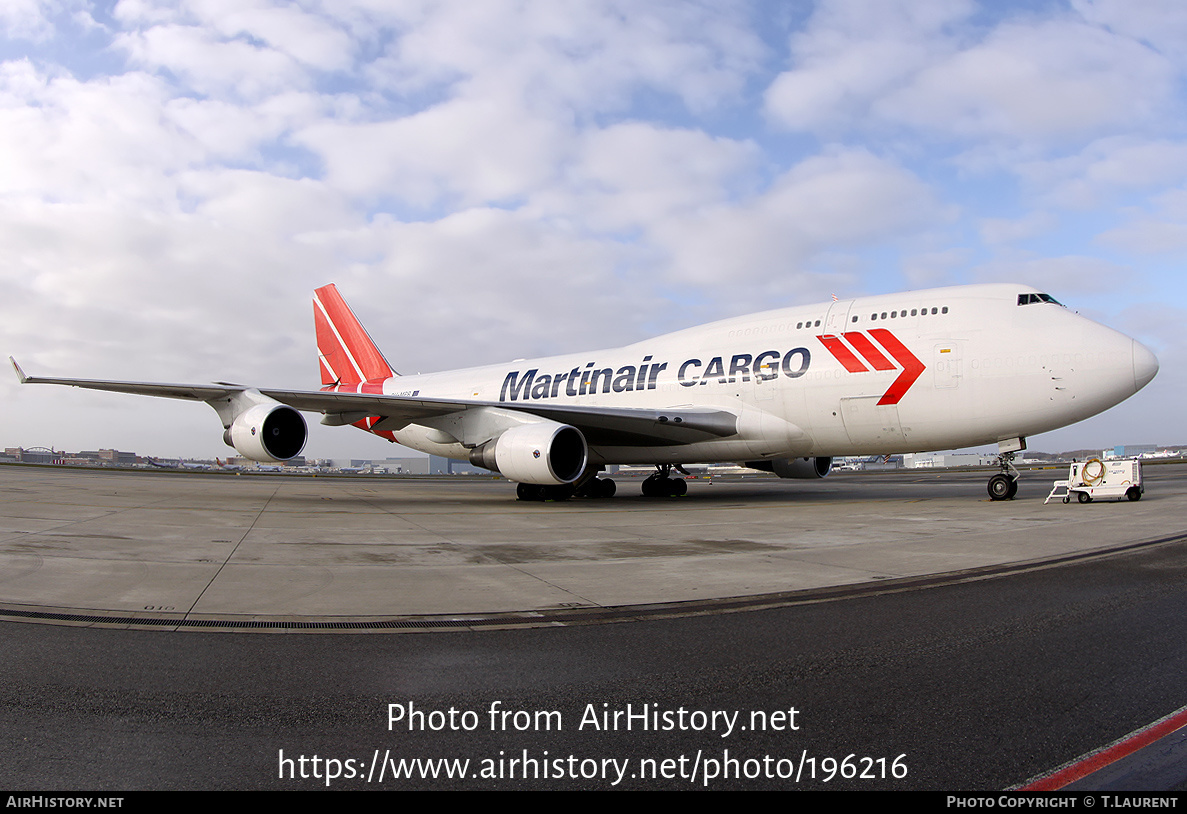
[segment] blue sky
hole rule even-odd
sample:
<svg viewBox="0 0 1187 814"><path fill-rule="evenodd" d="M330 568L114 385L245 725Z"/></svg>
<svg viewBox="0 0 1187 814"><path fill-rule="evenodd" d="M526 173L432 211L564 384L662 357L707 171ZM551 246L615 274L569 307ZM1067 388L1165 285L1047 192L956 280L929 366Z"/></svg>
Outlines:
<svg viewBox="0 0 1187 814"><path fill-rule="evenodd" d="M1177 1L978 3L965 0L785 3L341 0L334 2L8 0L0 11L0 347L36 374L173 381L227 380L288 387L313 386L317 377L309 298L313 287L335 281L398 370L426 371L618 344L715 318L797 303L966 282L1007 281L1038 285L1072 308L1147 342L1163 364L1158 379L1130 402L1080 425L1033 439L1032 448L1052 450L1130 443L1187 443L1179 412L1185 393L1187 286L1180 268L1187 250L1187 119L1184 115L1187 7ZM0 425L4 445L119 448L164 455L224 455L216 420L208 407L18 386L11 376L0 383ZM317 429L308 456L387 455L395 449L357 432Z"/></svg>

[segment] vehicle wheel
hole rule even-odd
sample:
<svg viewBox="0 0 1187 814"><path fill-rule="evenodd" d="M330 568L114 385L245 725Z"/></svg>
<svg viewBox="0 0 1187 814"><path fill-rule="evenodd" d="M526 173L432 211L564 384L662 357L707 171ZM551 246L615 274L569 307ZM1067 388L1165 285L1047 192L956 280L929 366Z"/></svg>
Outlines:
<svg viewBox="0 0 1187 814"><path fill-rule="evenodd" d="M1142 498L1142 492L1140 488L1136 486L1132 486L1126 491L1126 496L1130 502L1136 502Z"/></svg>
<svg viewBox="0 0 1187 814"><path fill-rule="evenodd" d="M1062 502L1065 504L1069 504L1070 502L1070 495L1066 495L1062 498Z"/></svg>
<svg viewBox="0 0 1187 814"><path fill-rule="evenodd" d="M1084 504L1090 503L1092 501L1092 497L1086 492L1077 492L1077 498L1079 503Z"/></svg>
<svg viewBox="0 0 1187 814"><path fill-rule="evenodd" d="M988 493L992 500L997 501L1005 500L1011 498L1011 479L1007 476L1003 474L997 474L990 478L988 485Z"/></svg>

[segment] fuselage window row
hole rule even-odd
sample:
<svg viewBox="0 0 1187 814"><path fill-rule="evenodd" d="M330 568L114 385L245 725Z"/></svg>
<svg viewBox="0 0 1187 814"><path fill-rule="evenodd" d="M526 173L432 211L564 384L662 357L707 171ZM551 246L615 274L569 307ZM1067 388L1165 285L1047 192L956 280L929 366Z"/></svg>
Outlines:
<svg viewBox="0 0 1187 814"><path fill-rule="evenodd" d="M899 311L872 313L869 320L873 321L891 319L908 316L907 309ZM943 307L933 307L929 310L931 315L944 314L948 314L949 308L945 306ZM925 316L930 313L926 307L921 309L911 309L909 316ZM859 320L859 316L854 315L851 321L855 323Z"/></svg>

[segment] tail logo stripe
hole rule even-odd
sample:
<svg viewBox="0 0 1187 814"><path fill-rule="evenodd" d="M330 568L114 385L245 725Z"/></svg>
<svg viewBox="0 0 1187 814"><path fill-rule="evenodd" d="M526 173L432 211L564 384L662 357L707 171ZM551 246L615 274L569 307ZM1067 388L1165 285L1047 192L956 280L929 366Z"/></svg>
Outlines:
<svg viewBox="0 0 1187 814"><path fill-rule="evenodd" d="M351 352L349 347L342 337L337 327L334 322L330 317L324 305L321 301L319 295L315 291L314 302L320 311L328 327L337 341L338 346L337 350L341 351L354 369L357 376L360 380L367 379L360 366ZM336 376L337 380L341 380L342 376ZM334 372L332 368L330 372Z"/></svg>

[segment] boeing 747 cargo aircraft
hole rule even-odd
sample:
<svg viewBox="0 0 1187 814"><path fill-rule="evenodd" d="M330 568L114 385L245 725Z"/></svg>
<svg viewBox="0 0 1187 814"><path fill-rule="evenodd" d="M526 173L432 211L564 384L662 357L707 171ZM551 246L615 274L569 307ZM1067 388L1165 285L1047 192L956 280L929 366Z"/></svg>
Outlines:
<svg viewBox="0 0 1187 814"><path fill-rule="evenodd" d="M723 320L618 348L405 377L395 372L332 284L315 290L314 313L322 388L318 390L285 390L220 383L209 385L165 384L26 376L13 361L21 381L202 401L214 407L224 427L224 440L246 457L271 463L291 459L303 450L308 430L300 411L321 413L323 425L349 425L427 453L469 461L517 481L519 499L540 500L611 496L615 482L596 476L610 464L648 464L658 469L642 486L645 496L683 495L686 482L669 476L673 467L700 462L739 462L789 478L821 478L828 474L834 456L931 451L997 443L1000 471L990 478L987 491L994 500L1012 499L1018 488L1012 459L1029 437L1083 420L1122 402L1150 382L1159 368L1155 356L1138 341L1069 311L1050 296L1025 285L993 284L942 288L792 307Z"/></svg>

